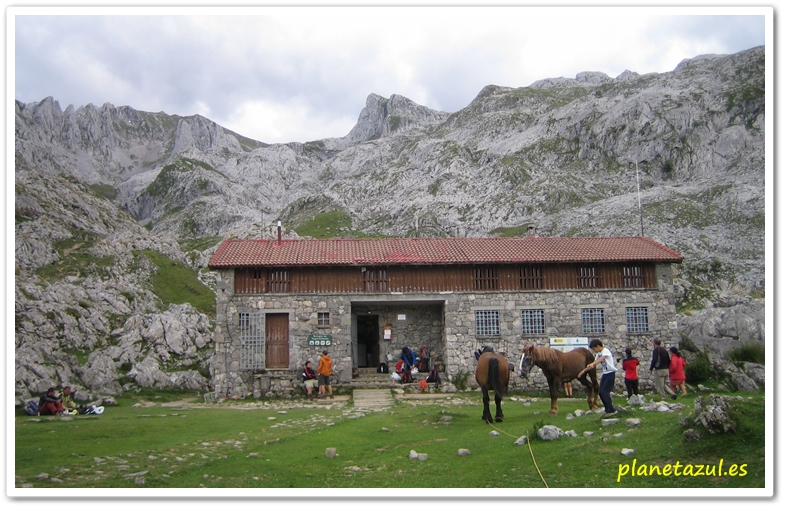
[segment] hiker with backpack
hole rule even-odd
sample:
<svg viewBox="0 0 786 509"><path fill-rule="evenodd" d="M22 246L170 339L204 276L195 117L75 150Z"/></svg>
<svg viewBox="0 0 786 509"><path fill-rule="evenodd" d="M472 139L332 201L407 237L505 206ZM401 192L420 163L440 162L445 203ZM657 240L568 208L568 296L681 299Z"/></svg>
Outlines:
<svg viewBox="0 0 786 509"><path fill-rule="evenodd" d="M38 404L38 410L37 415L65 415L66 411L62 403L62 397L57 396L55 387L50 387L41 397Z"/></svg>

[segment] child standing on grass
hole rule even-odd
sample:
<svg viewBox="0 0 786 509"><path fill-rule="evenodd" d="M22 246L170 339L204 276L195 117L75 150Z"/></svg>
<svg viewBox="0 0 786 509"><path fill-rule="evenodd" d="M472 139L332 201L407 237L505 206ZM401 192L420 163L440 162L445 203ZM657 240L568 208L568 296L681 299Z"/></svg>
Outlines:
<svg viewBox="0 0 786 509"><path fill-rule="evenodd" d="M635 394L638 395L638 372L639 360L632 356L631 350L628 346L625 350L626 358L623 360L622 367L625 373L625 384L627 391L628 398Z"/></svg>
<svg viewBox="0 0 786 509"><path fill-rule="evenodd" d="M605 412L604 417L607 417L616 414L610 393L614 386L616 369L612 353L609 349L604 347L601 341L597 339L592 339L589 345L590 349L596 354L595 360L589 364L579 373L578 378L591 369L593 369L600 364L603 372L599 386L599 396L604 405Z"/></svg>

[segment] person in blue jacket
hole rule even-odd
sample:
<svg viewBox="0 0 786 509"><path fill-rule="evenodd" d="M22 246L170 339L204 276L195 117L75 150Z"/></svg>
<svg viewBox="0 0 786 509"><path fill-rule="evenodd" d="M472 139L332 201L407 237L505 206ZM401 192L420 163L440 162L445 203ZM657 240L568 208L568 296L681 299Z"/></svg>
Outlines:
<svg viewBox="0 0 786 509"><path fill-rule="evenodd" d="M411 373L412 368L415 366L416 361L416 357L414 353L408 347L404 347L401 354L401 358L404 362L402 377L402 383L412 383L413 381Z"/></svg>

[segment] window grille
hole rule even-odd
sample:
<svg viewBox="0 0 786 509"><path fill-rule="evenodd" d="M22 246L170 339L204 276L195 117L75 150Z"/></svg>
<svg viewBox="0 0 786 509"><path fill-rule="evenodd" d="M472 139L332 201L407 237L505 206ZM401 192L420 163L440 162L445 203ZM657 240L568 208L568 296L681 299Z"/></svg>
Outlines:
<svg viewBox="0 0 786 509"><path fill-rule="evenodd" d="M648 317L648 309L645 307L626 307L626 317L627 331L631 333L649 332Z"/></svg>
<svg viewBox="0 0 786 509"><path fill-rule="evenodd" d="M623 266L623 287L644 287L644 280L643 271L641 266Z"/></svg>
<svg viewBox="0 0 786 509"><path fill-rule="evenodd" d="M520 268L520 289L543 289L543 270L541 266L525 266Z"/></svg>
<svg viewBox="0 0 786 509"><path fill-rule="evenodd" d="M475 267L474 272L474 290L497 290L499 287L499 282L497 268L493 266L484 266L480 267Z"/></svg>
<svg viewBox="0 0 786 509"><path fill-rule="evenodd" d="M320 326L326 326L330 325L330 313L328 312L318 312L317 325Z"/></svg>
<svg viewBox="0 0 786 509"><path fill-rule="evenodd" d="M601 333L605 333L605 312L603 308L586 308L582 310L582 332L586 334Z"/></svg>
<svg viewBox="0 0 786 509"><path fill-rule="evenodd" d="M500 336L500 316L498 310L475 310L476 330L476 335L481 336Z"/></svg>
<svg viewBox="0 0 786 509"><path fill-rule="evenodd" d="M363 272L364 286L364 290L367 292L384 292L388 291L388 284L386 268L370 268Z"/></svg>
<svg viewBox="0 0 786 509"><path fill-rule="evenodd" d="M580 266L578 269L578 282L580 288L598 288L600 276L599 275L597 266Z"/></svg>
<svg viewBox="0 0 786 509"><path fill-rule="evenodd" d="M267 289L268 293L285 293L291 291L291 284L290 271L286 269L277 269L268 271Z"/></svg>
<svg viewBox="0 0 786 509"><path fill-rule="evenodd" d="M240 370L256 370L264 368L264 318L263 313L253 313L241 312L239 315L240 359Z"/></svg>
<svg viewBox="0 0 786 509"><path fill-rule="evenodd" d="M525 309L521 311L522 321L522 333L528 335L540 335L545 334L545 311L542 309Z"/></svg>

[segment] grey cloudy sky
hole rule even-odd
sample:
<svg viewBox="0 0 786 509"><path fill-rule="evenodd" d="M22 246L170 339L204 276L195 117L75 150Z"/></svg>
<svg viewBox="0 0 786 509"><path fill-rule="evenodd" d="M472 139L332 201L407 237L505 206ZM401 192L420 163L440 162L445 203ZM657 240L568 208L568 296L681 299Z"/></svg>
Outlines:
<svg viewBox="0 0 786 509"><path fill-rule="evenodd" d="M626 69L640 73L672 71L683 59L709 53L728 54L765 44L767 37L763 9L707 9L622 8L444 7L424 8L367 6L205 10L172 8L164 10L13 10L14 99L27 103L52 96L64 107L105 103L181 115L201 114L238 133L265 142L305 141L346 135L354 125L369 93L402 95L431 108L451 112L464 108L487 84L519 88L548 77L573 77L581 71L601 71L614 78Z"/></svg>

